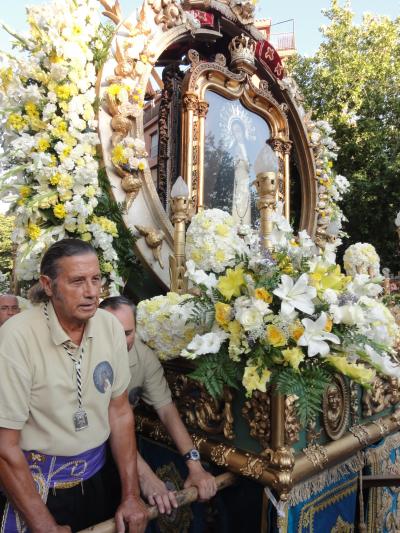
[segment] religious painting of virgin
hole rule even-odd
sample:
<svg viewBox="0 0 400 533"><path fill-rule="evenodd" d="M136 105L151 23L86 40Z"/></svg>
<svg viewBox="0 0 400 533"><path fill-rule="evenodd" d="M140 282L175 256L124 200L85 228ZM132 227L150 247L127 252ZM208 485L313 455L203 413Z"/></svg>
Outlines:
<svg viewBox="0 0 400 533"><path fill-rule="evenodd" d="M209 104L209 108L205 124L204 165L204 207L209 208L217 208L230 212L238 225L254 223L257 217L255 188L252 184L256 178L254 170L254 163L258 154L270 136L270 130L267 123L263 118L247 109L237 100L231 101L211 91L206 91L206 99Z"/></svg>

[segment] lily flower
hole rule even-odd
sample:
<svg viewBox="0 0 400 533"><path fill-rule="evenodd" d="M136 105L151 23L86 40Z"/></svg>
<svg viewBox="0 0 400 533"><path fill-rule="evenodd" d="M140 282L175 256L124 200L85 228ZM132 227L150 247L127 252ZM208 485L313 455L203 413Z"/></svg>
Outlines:
<svg viewBox="0 0 400 533"><path fill-rule="evenodd" d="M317 292L315 288L308 285L308 278L307 274L302 274L295 283L291 277L286 275L282 275L280 285L272 292L282 300L281 305L281 313L287 315L291 313L296 309L308 314L312 314L314 311L314 304L312 301L316 296Z"/></svg>
<svg viewBox="0 0 400 533"><path fill-rule="evenodd" d="M326 330L328 323L328 316L323 311L320 316L316 321L306 318L301 321L305 329L303 334L298 341L298 345L303 346L308 346L308 356L312 357L318 354L325 356L331 351L329 345L326 341L332 342L336 344L340 344L340 339L334 334L330 333Z"/></svg>

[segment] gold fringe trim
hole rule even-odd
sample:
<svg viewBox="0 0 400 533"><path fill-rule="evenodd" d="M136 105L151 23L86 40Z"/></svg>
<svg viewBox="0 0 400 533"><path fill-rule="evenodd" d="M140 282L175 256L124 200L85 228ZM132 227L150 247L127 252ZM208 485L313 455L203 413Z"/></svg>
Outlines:
<svg viewBox="0 0 400 533"><path fill-rule="evenodd" d="M288 502L290 506L294 506L309 499L310 497L323 490L330 485L341 480L346 475L352 473L360 472L364 465L364 454L360 451L346 461L334 467L330 468L300 484L293 487L288 498Z"/></svg>
<svg viewBox="0 0 400 533"><path fill-rule="evenodd" d="M381 446L375 448L371 448L364 450L365 459L365 463L370 466L372 466L380 462L386 461L391 450L400 447L400 431L387 437L384 442Z"/></svg>

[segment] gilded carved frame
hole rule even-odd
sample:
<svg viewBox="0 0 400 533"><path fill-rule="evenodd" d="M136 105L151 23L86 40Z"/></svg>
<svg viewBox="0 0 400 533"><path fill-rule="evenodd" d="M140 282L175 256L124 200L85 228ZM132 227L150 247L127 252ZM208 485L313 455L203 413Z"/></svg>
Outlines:
<svg viewBox="0 0 400 533"><path fill-rule="evenodd" d="M280 172L280 189L279 193L285 205L285 215L289 217L290 208L289 191L289 157L291 146L289 138L289 126L285 111L285 106L280 105L269 90L267 82L242 70L233 73L226 65L225 55L217 54L214 62L201 62L198 53L194 50L190 50L188 54L191 61L191 66L184 79L182 90L182 102L181 172L188 186L193 208L196 211L204 206L204 180L205 122L209 105L205 98L206 90L211 90L229 100L238 100L249 110L264 118L270 128L271 134L269 142L278 157Z"/></svg>

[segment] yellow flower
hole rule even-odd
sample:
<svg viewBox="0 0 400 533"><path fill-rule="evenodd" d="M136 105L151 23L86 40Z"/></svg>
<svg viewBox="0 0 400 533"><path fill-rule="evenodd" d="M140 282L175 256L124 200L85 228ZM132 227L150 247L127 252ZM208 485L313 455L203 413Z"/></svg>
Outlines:
<svg viewBox="0 0 400 533"><path fill-rule="evenodd" d="M32 191L31 187L27 186L21 186L19 190L19 193L22 198L26 198L29 197Z"/></svg>
<svg viewBox="0 0 400 533"><path fill-rule="evenodd" d="M314 271L309 274L310 284L316 288L319 294L327 289L331 289L341 293L350 281L351 277L346 276L340 272L340 265L332 266L322 264L318 264Z"/></svg>
<svg viewBox="0 0 400 533"><path fill-rule="evenodd" d="M244 276L244 272L242 267L236 267L234 270L229 268L226 275L219 278L217 285L217 287L221 294L229 301L234 296L239 297L241 292L241 288L245 283Z"/></svg>
<svg viewBox="0 0 400 533"><path fill-rule="evenodd" d="M191 258L195 263L199 263L202 259L202 253L197 250L193 250L191 253Z"/></svg>
<svg viewBox="0 0 400 533"><path fill-rule="evenodd" d="M36 104L32 102L28 101L24 106L25 110L29 117L38 117L39 115Z"/></svg>
<svg viewBox="0 0 400 533"><path fill-rule="evenodd" d="M11 67L6 68L0 69L0 77L2 89L6 92L12 80L13 76L13 72Z"/></svg>
<svg viewBox="0 0 400 533"><path fill-rule="evenodd" d="M299 365L304 359L304 355L301 349L297 347L293 347L295 348L286 349L282 351L282 354L284 359L293 369L298 370Z"/></svg>
<svg viewBox="0 0 400 533"><path fill-rule="evenodd" d="M37 240L41 234L41 230L40 227L35 224L29 223L27 228L27 232L30 239L33 240Z"/></svg>
<svg viewBox="0 0 400 533"><path fill-rule="evenodd" d="M92 236L90 232L86 232L82 234L81 233L81 238L82 240L87 242L91 240L92 238Z"/></svg>
<svg viewBox="0 0 400 533"><path fill-rule="evenodd" d="M60 100L67 100L71 98L72 96L76 96L78 94L78 90L75 84L71 83L64 83L66 84L57 85L55 88L55 92L57 96Z"/></svg>
<svg viewBox="0 0 400 533"><path fill-rule="evenodd" d="M146 167L146 166L145 162L141 161L140 161L138 165L138 169L141 171L143 171Z"/></svg>
<svg viewBox="0 0 400 533"><path fill-rule="evenodd" d="M56 218L62 219L65 218L66 214L66 210L65 209L64 204L59 203L53 207L53 212Z"/></svg>
<svg viewBox="0 0 400 533"><path fill-rule="evenodd" d="M51 63L56 64L61 63L63 61L63 57L59 56L54 52L49 56L49 58Z"/></svg>
<svg viewBox="0 0 400 533"><path fill-rule="evenodd" d="M41 120L37 117L29 117L29 120L30 126L33 131L37 131L44 130L47 128L47 124Z"/></svg>
<svg viewBox="0 0 400 533"><path fill-rule="evenodd" d="M148 56L145 54L141 54L140 57L141 62L145 64L148 62Z"/></svg>
<svg viewBox="0 0 400 533"><path fill-rule="evenodd" d="M61 174L60 176L59 174L59 179L57 185L58 183L59 188L64 189L71 189L74 183L73 177L67 174Z"/></svg>
<svg viewBox="0 0 400 533"><path fill-rule="evenodd" d="M367 368L362 364L350 363L347 361L345 357L339 356L329 356L325 358L325 360L346 376L364 386L371 384L375 376L375 371L371 369Z"/></svg>
<svg viewBox="0 0 400 533"><path fill-rule="evenodd" d="M333 324L333 320L329 317L328 316L327 321L325 327L325 331L330 332L332 331Z"/></svg>
<svg viewBox="0 0 400 533"><path fill-rule="evenodd" d="M49 178L49 183L54 186L58 184L60 180L61 176L59 173L57 173L53 175L53 176Z"/></svg>
<svg viewBox="0 0 400 533"><path fill-rule="evenodd" d="M229 323L231 314L231 306L227 304L220 302L218 302L214 304L215 312L215 318L218 324L222 326L226 326Z"/></svg>
<svg viewBox="0 0 400 533"><path fill-rule="evenodd" d="M285 346L287 341L286 337L283 331L283 330L272 324L269 324L266 329L266 337L268 341L272 346L277 347Z"/></svg>
<svg viewBox="0 0 400 533"><path fill-rule="evenodd" d="M262 300L267 303L271 303L273 301L273 297L272 296L268 291L263 288L258 288L256 289L255 290L255 295L256 299L258 299Z"/></svg>
<svg viewBox="0 0 400 533"><path fill-rule="evenodd" d="M41 152L45 152L50 146L48 139L41 137L43 138L39 138L37 142L37 149Z"/></svg>
<svg viewBox="0 0 400 533"><path fill-rule="evenodd" d="M101 271L105 273L109 273L112 272L113 268L112 264L108 262L105 262L101 264Z"/></svg>
<svg viewBox="0 0 400 533"><path fill-rule="evenodd" d="M112 162L116 165L120 165L125 164L128 162L128 158L125 154L125 151L123 146L119 144L117 144L112 150Z"/></svg>
<svg viewBox="0 0 400 533"><path fill-rule="evenodd" d="M263 369L259 374L258 366L246 366L243 374L242 383L246 390L246 395L250 397L254 390L258 390L262 392L266 392L266 386L269 381L271 376L271 372L267 369Z"/></svg>
<svg viewBox="0 0 400 533"><path fill-rule="evenodd" d="M130 87L127 85L114 84L116 83L112 84L107 88L107 91L110 96L118 96L121 91L124 90L128 92L129 92Z"/></svg>
<svg viewBox="0 0 400 533"><path fill-rule="evenodd" d="M228 235L230 230L230 228L225 224L218 224L216 227L216 232L219 236L223 236L224 237Z"/></svg>
<svg viewBox="0 0 400 533"><path fill-rule="evenodd" d="M300 339L304 332L304 328L299 321L289 327L290 335L296 341Z"/></svg>
<svg viewBox="0 0 400 533"><path fill-rule="evenodd" d="M215 254L215 259L219 262L223 262L225 259L225 254L223 250L217 250Z"/></svg>
<svg viewBox="0 0 400 533"><path fill-rule="evenodd" d="M24 118L20 115L16 113L11 113L8 118L6 123L8 127L19 132L20 131L25 128L27 124Z"/></svg>
<svg viewBox="0 0 400 533"><path fill-rule="evenodd" d="M85 196L89 198L93 198L95 196L96 192L96 190L94 186L90 185L85 188Z"/></svg>

